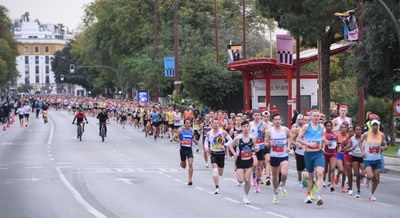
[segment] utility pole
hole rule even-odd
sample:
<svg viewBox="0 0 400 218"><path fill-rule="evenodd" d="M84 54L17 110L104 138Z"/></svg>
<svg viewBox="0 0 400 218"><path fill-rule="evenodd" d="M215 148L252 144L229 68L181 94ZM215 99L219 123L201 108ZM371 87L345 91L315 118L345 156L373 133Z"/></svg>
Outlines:
<svg viewBox="0 0 400 218"><path fill-rule="evenodd" d="M218 24L217 7L216 0L214 0L214 11L215 27L215 35L216 39L215 37L216 43L215 41L216 45L215 43L216 49L216 63L219 64L219 48L218 31Z"/></svg>
<svg viewBox="0 0 400 218"><path fill-rule="evenodd" d="M243 13L242 11L243 15L242 15L243 17L243 59L246 59L246 0L243 0Z"/></svg>
<svg viewBox="0 0 400 218"><path fill-rule="evenodd" d="M157 0L154 0L154 49L153 60L154 64L155 64L157 56L158 56L158 25L157 8ZM154 88L154 89L155 102L159 102L158 101L159 96L157 83L156 81ZM158 76L154 77L157 78L157 77Z"/></svg>
<svg viewBox="0 0 400 218"><path fill-rule="evenodd" d="M297 110L299 114L301 109L300 95L301 97L300 80L300 37L297 37L296 40L296 61L297 59L296 68L296 110Z"/></svg>

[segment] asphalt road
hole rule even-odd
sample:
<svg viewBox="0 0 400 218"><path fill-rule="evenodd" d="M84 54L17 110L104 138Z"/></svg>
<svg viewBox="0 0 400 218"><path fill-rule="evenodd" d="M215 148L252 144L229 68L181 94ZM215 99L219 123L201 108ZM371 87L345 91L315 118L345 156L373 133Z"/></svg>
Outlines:
<svg viewBox="0 0 400 218"><path fill-rule="evenodd" d="M224 174L221 178L221 195L215 195L211 169L205 167L201 152L195 155L193 187L186 186L187 172L179 167L179 145L171 142L166 138L156 141L152 138L146 138L139 130L129 126L125 129L113 122L108 127L108 136L105 142L101 142L95 119L90 117L83 136L83 142L76 139L76 127L71 124L73 117L64 111L49 111L50 122L45 125L41 119L35 119L31 114L31 121L28 127L21 128L15 124L0 136L0 217L69 217L210 217L318 217L400 217L400 176L395 174L383 174L376 194L377 202L367 201L369 191L363 185L361 199L356 199L338 191L331 193L325 189L323 193L325 204L319 207L313 204L307 205L303 203L306 190L301 188L296 181L294 158L290 158L289 178L287 183L288 196L280 199L280 203L276 205L272 204L273 193L271 187L262 187L261 193L254 193L252 188L249 197L251 205L242 205L243 187L238 186L232 168L232 160L227 160Z"/></svg>

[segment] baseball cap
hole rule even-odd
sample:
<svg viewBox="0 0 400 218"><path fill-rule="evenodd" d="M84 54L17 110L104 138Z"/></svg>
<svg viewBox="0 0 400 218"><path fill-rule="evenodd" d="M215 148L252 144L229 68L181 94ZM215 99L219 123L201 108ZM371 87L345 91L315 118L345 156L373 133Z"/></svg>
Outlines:
<svg viewBox="0 0 400 218"><path fill-rule="evenodd" d="M377 120L372 120L371 122L371 126L377 124L375 125L379 125L381 123Z"/></svg>
<svg viewBox="0 0 400 218"><path fill-rule="evenodd" d="M302 114L298 114L297 119L303 119L303 115Z"/></svg>
<svg viewBox="0 0 400 218"><path fill-rule="evenodd" d="M269 111L266 111L262 112L262 115L270 115L270 112Z"/></svg>

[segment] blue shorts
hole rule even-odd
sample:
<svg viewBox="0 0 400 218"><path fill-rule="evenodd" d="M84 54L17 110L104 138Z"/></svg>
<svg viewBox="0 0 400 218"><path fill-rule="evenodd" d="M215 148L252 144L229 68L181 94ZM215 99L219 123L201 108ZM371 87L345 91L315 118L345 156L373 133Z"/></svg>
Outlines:
<svg viewBox="0 0 400 218"><path fill-rule="evenodd" d="M379 160L364 160L364 166L365 168L370 167L373 169L378 169L382 170L382 162L379 158Z"/></svg>
<svg viewBox="0 0 400 218"><path fill-rule="evenodd" d="M316 152L306 152L304 153L304 157L306 168L308 172L313 173L315 167L325 167L325 163L324 152L321 150L320 150Z"/></svg>
<svg viewBox="0 0 400 218"><path fill-rule="evenodd" d="M288 161L289 157L287 156L285 157L270 157L270 165L273 167L279 167L281 163L281 162L286 161Z"/></svg>
<svg viewBox="0 0 400 218"><path fill-rule="evenodd" d="M336 155L336 159L339 160L344 161L344 153L341 153L337 152Z"/></svg>

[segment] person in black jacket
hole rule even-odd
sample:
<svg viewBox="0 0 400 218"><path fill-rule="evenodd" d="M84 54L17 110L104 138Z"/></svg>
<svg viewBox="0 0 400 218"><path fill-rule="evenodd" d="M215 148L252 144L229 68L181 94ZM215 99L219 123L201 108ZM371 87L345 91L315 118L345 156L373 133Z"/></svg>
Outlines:
<svg viewBox="0 0 400 218"><path fill-rule="evenodd" d="M106 123L109 118L107 114L104 109L105 108L101 108L100 107L101 111L97 116L97 119L99 119L99 123L102 124L104 124L105 130L105 137L107 137L107 127ZM99 125L99 135L100 133L101 125Z"/></svg>

